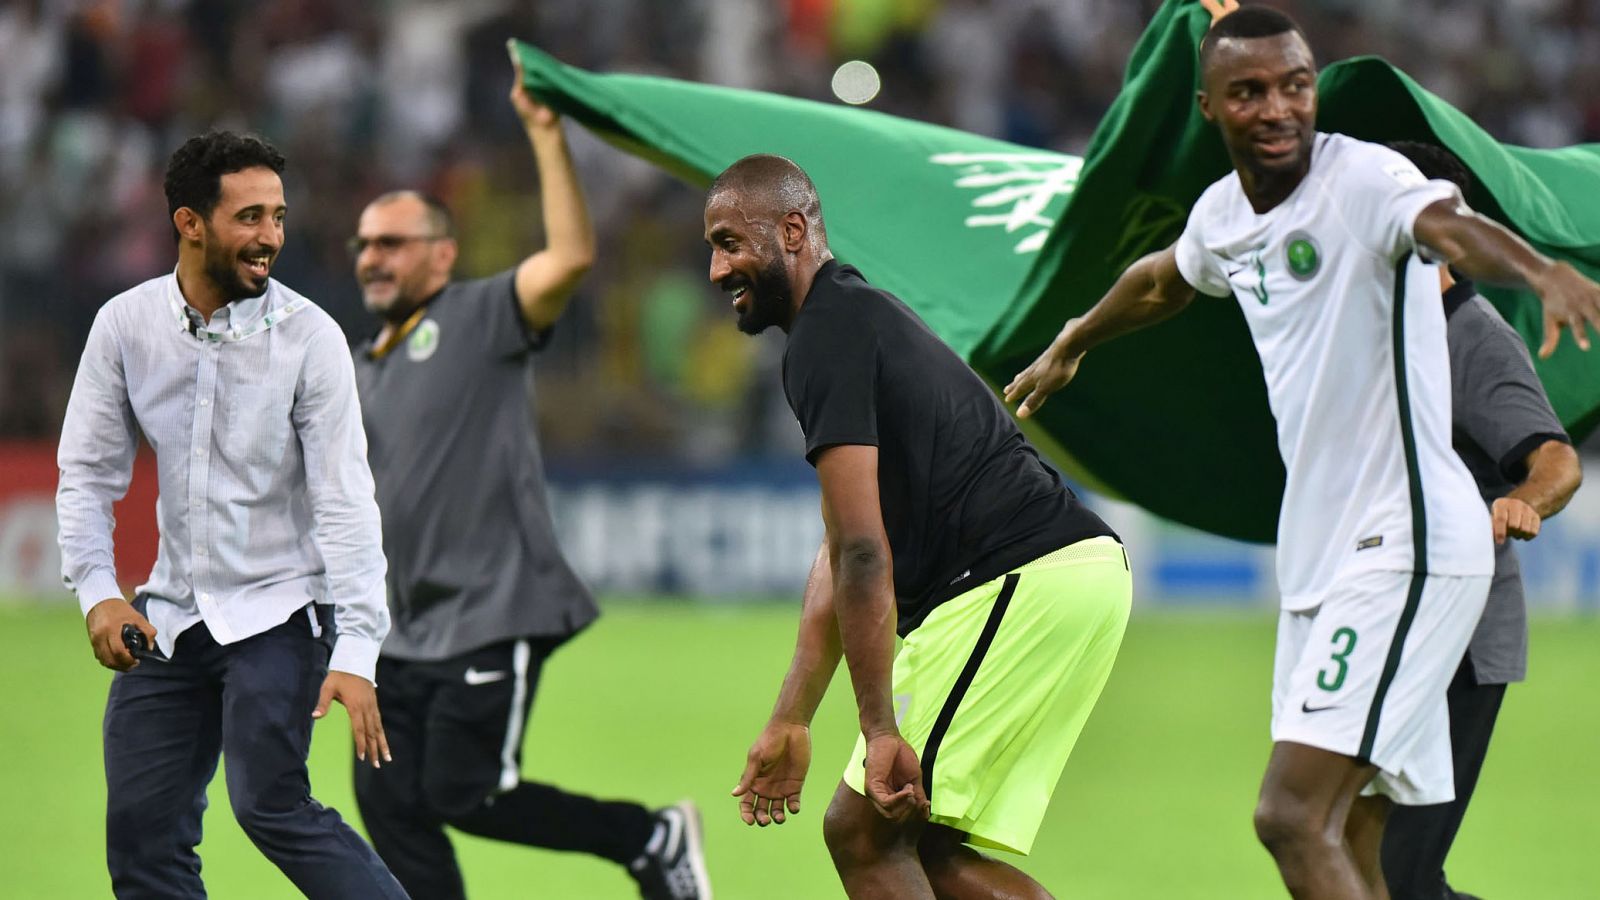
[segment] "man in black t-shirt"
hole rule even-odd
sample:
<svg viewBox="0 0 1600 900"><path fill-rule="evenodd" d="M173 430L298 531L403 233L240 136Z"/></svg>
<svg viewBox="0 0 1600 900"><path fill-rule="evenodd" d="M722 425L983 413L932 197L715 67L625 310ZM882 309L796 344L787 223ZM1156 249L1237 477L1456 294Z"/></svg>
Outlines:
<svg viewBox="0 0 1600 900"><path fill-rule="evenodd" d="M588 853L624 865L648 900L710 900L697 812L691 802L653 811L630 801L604 801L520 777L524 731L543 664L557 647L595 619L599 611L556 545L530 403L533 352L542 348L596 250L592 228L558 117L520 88L520 76L510 93L537 160L548 245L510 270L485 279L453 281L450 273L458 252L449 211L438 201L410 190L385 194L366 206L351 244L366 306L384 320L378 334L355 350L355 368L389 567L387 585L392 624L377 664L378 698L394 757L380 769L356 766L355 795L374 846L414 900L457 900L466 892L445 825L473 834L535 847Z"/></svg>
<svg viewBox="0 0 1600 900"><path fill-rule="evenodd" d="M1027 875L966 845L1028 853L1062 767L1111 668L1126 623L1131 593L1126 556L1115 536L1045 465L987 386L898 299L869 285L858 271L832 260L816 190L801 168L783 157L760 155L742 159L713 182L704 211L712 281L731 294L740 329L753 334L775 325L788 333L783 382L821 484L827 538L808 579L796 652L772 717L753 747L737 789L743 821L765 826L797 812L810 754L808 724L842 655L847 660L858 703L861 737L824 821L824 836L850 896L930 897L965 892L1022 897L1049 896ZM894 634L906 639L896 655Z"/></svg>

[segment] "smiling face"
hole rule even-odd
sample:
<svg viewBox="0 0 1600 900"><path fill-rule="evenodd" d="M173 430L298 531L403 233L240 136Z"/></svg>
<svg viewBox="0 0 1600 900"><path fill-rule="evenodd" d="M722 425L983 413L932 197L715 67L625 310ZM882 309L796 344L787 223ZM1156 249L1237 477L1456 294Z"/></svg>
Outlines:
<svg viewBox="0 0 1600 900"><path fill-rule="evenodd" d="M1206 58L1199 104L1206 119L1217 124L1236 167L1257 179L1299 174L1308 171L1317 111L1316 73L1313 55L1300 33L1289 31L1274 36L1246 38L1230 37L1219 39Z"/></svg>
<svg viewBox="0 0 1600 900"><path fill-rule="evenodd" d="M385 202L374 202L362 212L352 246L356 250L355 271L367 310L393 321L404 321L421 303L444 287L449 280L457 252L456 241L439 233L424 201L407 192Z"/></svg>
<svg viewBox="0 0 1600 900"><path fill-rule="evenodd" d="M255 167L221 175L220 180L220 197L210 216L202 220L203 275L212 283L222 303L259 296L266 291L271 267L283 245L286 208L282 183L278 174L267 167Z"/></svg>
<svg viewBox="0 0 1600 900"><path fill-rule="evenodd" d="M734 190L721 190L709 197L705 209L705 239L711 249L709 276L711 282L732 295L732 305L738 317L737 327L747 334L758 334L773 326L787 329L793 317L793 289L779 244L779 223L762 221L746 211Z"/></svg>

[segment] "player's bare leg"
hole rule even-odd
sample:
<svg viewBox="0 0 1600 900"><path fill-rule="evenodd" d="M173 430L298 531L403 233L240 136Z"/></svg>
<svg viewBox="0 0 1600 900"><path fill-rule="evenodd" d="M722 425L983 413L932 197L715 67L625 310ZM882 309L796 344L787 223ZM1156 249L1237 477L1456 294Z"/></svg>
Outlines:
<svg viewBox="0 0 1600 900"><path fill-rule="evenodd" d="M1390 896L1381 866L1381 856L1384 828L1393 803L1385 796L1358 796L1352 804L1345 830L1347 843L1357 866L1376 900L1389 900Z"/></svg>
<svg viewBox="0 0 1600 900"><path fill-rule="evenodd" d="M1378 770L1373 766L1357 762L1354 758L1301 744L1282 742L1274 744L1255 814L1257 836L1275 859L1286 887L1296 900L1375 900L1375 895L1347 845L1345 829L1354 800Z"/></svg>
<svg viewBox="0 0 1600 900"><path fill-rule="evenodd" d="M847 895L853 900L933 900L935 896L917 852L918 842L924 827L922 822L895 823L881 816L868 800L841 781L823 821L824 838Z"/></svg>
<svg viewBox="0 0 1600 900"><path fill-rule="evenodd" d="M963 843L966 838L964 833L944 825L930 824L925 829L918 845L919 855L935 896L941 900L1052 900L1052 896L1042 885L1020 870L1002 861L982 854Z"/></svg>

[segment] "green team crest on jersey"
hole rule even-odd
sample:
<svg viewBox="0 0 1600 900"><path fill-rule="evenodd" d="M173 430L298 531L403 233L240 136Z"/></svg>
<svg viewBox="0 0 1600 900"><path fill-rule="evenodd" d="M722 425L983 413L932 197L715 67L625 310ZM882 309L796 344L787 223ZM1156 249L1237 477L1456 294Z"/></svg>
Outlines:
<svg viewBox="0 0 1600 900"><path fill-rule="evenodd" d="M437 349L439 338L439 327L433 319L424 319L415 329L407 340L407 355L410 360L416 362L422 362L431 357Z"/></svg>
<svg viewBox="0 0 1600 900"><path fill-rule="evenodd" d="M1320 249L1314 238L1304 231L1297 231L1290 234L1286 243L1285 253L1288 266L1292 275L1298 280L1305 281L1315 275L1320 266Z"/></svg>

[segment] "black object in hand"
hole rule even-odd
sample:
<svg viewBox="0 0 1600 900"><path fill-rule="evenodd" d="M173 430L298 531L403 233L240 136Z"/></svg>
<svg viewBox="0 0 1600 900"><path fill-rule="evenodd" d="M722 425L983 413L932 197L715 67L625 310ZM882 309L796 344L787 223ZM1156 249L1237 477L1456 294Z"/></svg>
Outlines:
<svg viewBox="0 0 1600 900"><path fill-rule="evenodd" d="M143 660L147 659L164 661L163 657L157 652L151 651L146 637L134 623L125 623L122 628L121 635L123 643L129 652L137 659Z"/></svg>

